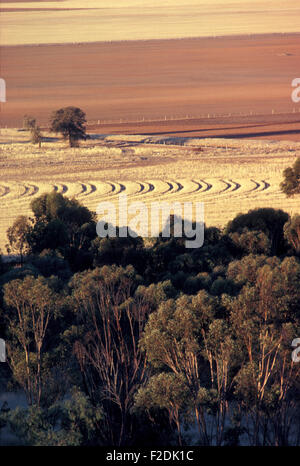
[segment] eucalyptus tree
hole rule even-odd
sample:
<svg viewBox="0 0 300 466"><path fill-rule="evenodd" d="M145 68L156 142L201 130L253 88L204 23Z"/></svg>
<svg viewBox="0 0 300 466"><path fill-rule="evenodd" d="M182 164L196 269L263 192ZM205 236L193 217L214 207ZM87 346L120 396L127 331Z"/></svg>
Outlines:
<svg viewBox="0 0 300 466"><path fill-rule="evenodd" d="M235 393L250 423L248 432L250 441L253 445L266 444L286 445L289 441L292 424L295 415L300 408L297 393L299 389L300 366L294 363L291 357L291 343L297 336L300 329L300 264L294 257L290 257L276 263L265 263L258 267L253 278L252 282L246 281L237 297L228 299L227 306L230 313L230 321L233 335L240 350L240 368L235 378Z"/></svg>
<svg viewBox="0 0 300 466"><path fill-rule="evenodd" d="M7 359L15 379L24 390L29 404L40 406L42 402L47 404L50 400L49 386L57 381L53 381L49 364L50 355L47 351L47 341L52 340L49 331L49 326L52 320L59 314L59 298L49 285L48 281L41 277L35 278L28 275L22 280L13 280L4 285L4 318L7 324L6 328L8 336L7 343Z"/></svg>
<svg viewBox="0 0 300 466"><path fill-rule="evenodd" d="M58 110L53 113L50 120L51 125L50 130L56 133L61 133L64 138L69 140L70 147L74 147L78 145L78 141L87 139L86 130L86 115L80 108L72 106L68 106L70 107L65 107Z"/></svg>
<svg viewBox="0 0 300 466"><path fill-rule="evenodd" d="M133 267L129 266L125 269L116 266L106 267L75 275L71 284L75 316L77 320L77 328L74 328L74 351L77 358L87 392L93 401L102 400L104 408L104 419L108 436L106 441L121 445L129 441L132 420L131 411L134 401L134 396L140 386L144 383L148 376L146 360L140 348L139 343L149 312L149 305L142 296L133 297L138 283Z"/></svg>

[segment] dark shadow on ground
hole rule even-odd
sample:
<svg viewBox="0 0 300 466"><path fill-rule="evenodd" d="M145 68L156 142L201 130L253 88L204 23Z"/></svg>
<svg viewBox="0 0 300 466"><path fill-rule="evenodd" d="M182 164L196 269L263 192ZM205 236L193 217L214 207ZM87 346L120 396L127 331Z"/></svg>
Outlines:
<svg viewBox="0 0 300 466"><path fill-rule="evenodd" d="M172 134L194 133L197 132L197 133L209 131L209 132L214 131L220 131L233 130L251 128L261 128L275 125L280 126L286 124L290 124L290 122L277 122L275 123L269 123L250 125L246 125L230 127L212 128L213 127L207 128L198 129L184 130L170 131L166 132L162 131L161 132L141 133L141 135L156 136ZM286 130L287 132L292 131L296 132L294 133L300 132L300 127L299 130ZM271 133L280 134L283 132L279 131L281 132L269 132ZM251 134L264 134L262 133L248 133ZM292 123L296 124L299 122L294 122ZM300 125L300 120L299 123Z"/></svg>

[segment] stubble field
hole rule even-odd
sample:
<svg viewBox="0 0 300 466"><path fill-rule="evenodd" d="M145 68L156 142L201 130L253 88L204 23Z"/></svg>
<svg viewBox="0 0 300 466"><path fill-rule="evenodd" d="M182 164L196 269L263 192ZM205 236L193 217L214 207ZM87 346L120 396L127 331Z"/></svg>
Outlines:
<svg viewBox="0 0 300 466"><path fill-rule="evenodd" d="M204 202L206 224L222 227L239 212L246 212L250 209L261 207L281 208L292 215L300 211L299 197L288 199L281 193L279 185L282 178L283 169L293 164L296 158L300 156L300 142L283 141L215 139L169 138L157 136L118 135L106 136L91 134L91 139L81 144L80 148L68 148L65 142L50 135L40 149L30 143L27 132L7 129L1 131L0 141L2 146L0 158L0 194L1 204L0 227L1 248L4 252L7 229L13 222L17 214L30 215L30 202L39 195L53 190L77 199L89 208L95 211L99 202L108 200L118 203L120 193L127 194L129 203L137 200L142 201L148 206L152 201L183 202Z"/></svg>

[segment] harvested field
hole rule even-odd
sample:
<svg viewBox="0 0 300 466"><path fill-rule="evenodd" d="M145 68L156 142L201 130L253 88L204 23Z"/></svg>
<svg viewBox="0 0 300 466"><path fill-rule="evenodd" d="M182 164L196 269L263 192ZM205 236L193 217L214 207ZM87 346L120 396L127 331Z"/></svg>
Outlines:
<svg viewBox="0 0 300 466"><path fill-rule="evenodd" d="M40 149L28 142L28 135L25 131L2 130L0 137L2 149L0 160L0 189L1 209L0 228L1 248L4 249L6 229L12 224L17 215L30 213L30 203L33 198L43 193L54 190L75 198L94 211L100 202L108 200L118 203L120 193L127 194L129 203L133 201L142 201L148 206L152 201L183 202L204 202L205 214L205 222L209 225L223 226L239 212L246 212L250 209L260 207L269 207L280 208L292 215L300 211L300 201L299 196L288 200L280 191L279 184L282 178L283 169L293 164L296 158L300 156L300 142L286 142L220 139L174 138L171 144L168 138L156 136L104 136L93 134L91 139L78 148L68 149L65 143L49 136Z"/></svg>

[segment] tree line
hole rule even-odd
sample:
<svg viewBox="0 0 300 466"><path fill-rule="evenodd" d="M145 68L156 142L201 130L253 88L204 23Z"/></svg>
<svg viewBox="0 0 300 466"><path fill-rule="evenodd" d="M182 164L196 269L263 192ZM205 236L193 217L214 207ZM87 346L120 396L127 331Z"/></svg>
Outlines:
<svg viewBox="0 0 300 466"><path fill-rule="evenodd" d="M293 339L300 336L300 216L291 217L283 211L270 208L258 209L236 216L223 230L205 226L205 240L202 249L185 249L185 238L154 238L144 243L143 238L101 238L97 236L95 214L75 200L52 191L35 199L31 203L32 217L18 217L7 233L9 253L17 255L16 263L0 262L0 335L6 340L7 360L0 368L7 389L22 389L26 396L27 408L8 409L5 403L1 409L0 428L6 425L18 436L20 443L34 445L270 445L300 445L300 364L291 359Z"/></svg>

